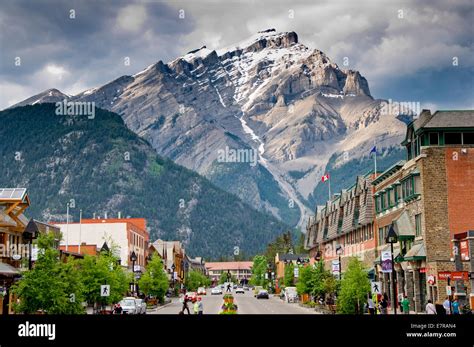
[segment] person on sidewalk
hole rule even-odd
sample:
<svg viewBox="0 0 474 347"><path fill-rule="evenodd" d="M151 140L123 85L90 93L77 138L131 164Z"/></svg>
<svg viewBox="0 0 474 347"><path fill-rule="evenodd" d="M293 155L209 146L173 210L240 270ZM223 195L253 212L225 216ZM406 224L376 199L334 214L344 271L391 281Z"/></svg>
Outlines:
<svg viewBox="0 0 474 347"><path fill-rule="evenodd" d="M451 303L448 296L447 296L444 302L443 301L443 306L446 311L447 316L448 315L451 314Z"/></svg>
<svg viewBox="0 0 474 347"><path fill-rule="evenodd" d="M384 315L388 313L388 301L386 295L384 294L381 299L380 304L380 313Z"/></svg>
<svg viewBox="0 0 474 347"><path fill-rule="evenodd" d="M403 313L405 314L409 314L410 312L410 302L406 294L402 302Z"/></svg>
<svg viewBox="0 0 474 347"><path fill-rule="evenodd" d="M460 306L458 301L457 298L455 298L452 304L452 314L455 315L459 315L460 313Z"/></svg>
<svg viewBox="0 0 474 347"><path fill-rule="evenodd" d="M435 305L432 302L432 300L428 300L428 302L425 309L427 315L428 314L434 314L436 315L437 313Z"/></svg>
<svg viewBox="0 0 474 347"><path fill-rule="evenodd" d="M375 308L374 303L371 297L370 298L370 294L368 294L368 302L367 302L369 314L371 315L375 315Z"/></svg>
<svg viewBox="0 0 474 347"><path fill-rule="evenodd" d="M198 297L198 314L201 315L203 314L203 305L201 297Z"/></svg>

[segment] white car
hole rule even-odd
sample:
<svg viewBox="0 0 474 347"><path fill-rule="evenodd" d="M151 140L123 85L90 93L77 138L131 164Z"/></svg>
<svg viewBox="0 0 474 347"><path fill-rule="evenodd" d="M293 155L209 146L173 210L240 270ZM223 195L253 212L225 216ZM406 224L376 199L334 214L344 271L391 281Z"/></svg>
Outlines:
<svg viewBox="0 0 474 347"><path fill-rule="evenodd" d="M134 315L139 313L141 309L137 307L137 303L134 297L127 297L125 298L124 298L119 302L122 309L123 314L130 314Z"/></svg>
<svg viewBox="0 0 474 347"><path fill-rule="evenodd" d="M219 287L215 287L211 289L211 295L222 295L222 289Z"/></svg>
<svg viewBox="0 0 474 347"><path fill-rule="evenodd" d="M245 293L244 288L239 286L239 287L236 288L235 293L238 294L240 293L243 294Z"/></svg>

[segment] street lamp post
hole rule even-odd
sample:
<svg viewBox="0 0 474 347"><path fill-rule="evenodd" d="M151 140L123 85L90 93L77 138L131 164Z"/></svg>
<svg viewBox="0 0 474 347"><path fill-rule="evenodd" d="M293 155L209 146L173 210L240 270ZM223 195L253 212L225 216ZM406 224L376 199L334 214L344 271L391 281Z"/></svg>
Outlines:
<svg viewBox="0 0 474 347"><path fill-rule="evenodd" d="M32 218L27 225L23 233L23 238L29 242L29 252L28 269L31 270L32 268L32 246L33 238L34 240L37 236L39 232L39 230L36 224Z"/></svg>
<svg viewBox="0 0 474 347"><path fill-rule="evenodd" d="M133 281L133 292L135 293L136 288L135 279L135 263L137 259L136 253L133 250L130 256L130 260L132 261L132 265Z"/></svg>
<svg viewBox="0 0 474 347"><path fill-rule="evenodd" d="M66 227L66 252L68 251L69 239L69 212L70 202L68 202L67 205L67 210Z"/></svg>
<svg viewBox="0 0 474 347"><path fill-rule="evenodd" d="M398 237L394 229L393 224L392 224L389 229L388 233L386 237L386 243L390 243L391 247L391 256L392 278L392 298L393 314L396 315L397 300L396 295L396 281L395 277L394 260L394 255L393 244L398 242Z"/></svg>
<svg viewBox="0 0 474 347"><path fill-rule="evenodd" d="M174 272L176 267L174 263L173 263L171 267L172 272L171 275L172 279L172 283L173 291L175 290L175 277Z"/></svg>
<svg viewBox="0 0 474 347"><path fill-rule="evenodd" d="M343 254L343 249L342 245L339 244L336 248L336 252L338 256L339 275L339 280L343 279L342 278L342 271L341 256L342 252Z"/></svg>

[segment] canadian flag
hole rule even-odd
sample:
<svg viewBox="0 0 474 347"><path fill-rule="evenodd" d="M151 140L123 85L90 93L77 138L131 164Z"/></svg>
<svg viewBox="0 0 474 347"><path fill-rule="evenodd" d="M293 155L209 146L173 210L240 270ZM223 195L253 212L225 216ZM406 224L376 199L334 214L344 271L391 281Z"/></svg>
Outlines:
<svg viewBox="0 0 474 347"><path fill-rule="evenodd" d="M323 183L324 182L326 181L329 180L330 176L329 178L329 173L324 175L323 175L321 179Z"/></svg>

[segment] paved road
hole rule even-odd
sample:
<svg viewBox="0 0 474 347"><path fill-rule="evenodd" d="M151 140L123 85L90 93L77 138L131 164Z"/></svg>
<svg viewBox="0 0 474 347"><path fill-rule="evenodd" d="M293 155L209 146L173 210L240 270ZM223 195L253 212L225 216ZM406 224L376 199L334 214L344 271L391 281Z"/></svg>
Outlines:
<svg viewBox="0 0 474 347"><path fill-rule="evenodd" d="M241 314L317 314L314 310L302 307L297 304L291 303L286 303L277 297L272 296L268 299L256 299L253 295L253 291L249 291L244 294L237 294L233 293L235 298L234 301L238 308L238 313ZM208 294L202 297L204 309L204 314L218 314L223 301L223 295L210 295L210 290L208 290ZM182 307L182 305L176 297L172 302L172 303L160 309L148 312L148 314L178 314ZM192 314L192 305L189 304L190 310Z"/></svg>

